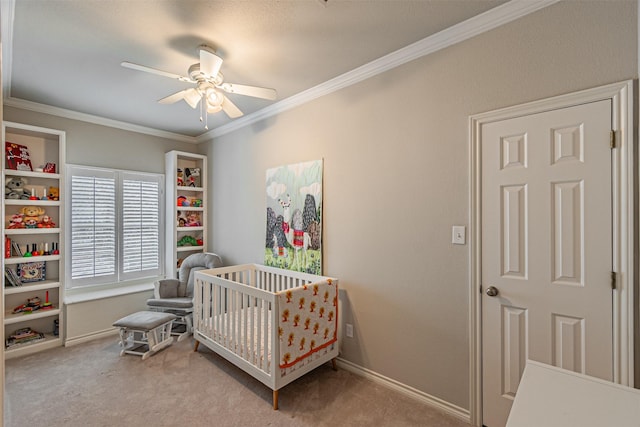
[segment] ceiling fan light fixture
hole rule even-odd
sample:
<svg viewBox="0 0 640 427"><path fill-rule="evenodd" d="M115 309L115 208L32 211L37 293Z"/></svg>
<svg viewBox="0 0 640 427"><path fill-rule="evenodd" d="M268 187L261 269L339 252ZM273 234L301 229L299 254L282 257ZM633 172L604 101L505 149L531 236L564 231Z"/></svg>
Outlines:
<svg viewBox="0 0 640 427"><path fill-rule="evenodd" d="M217 91L216 89L212 88L208 88L205 92L207 103L210 106L221 106L222 102L223 102L223 98L222 94Z"/></svg>
<svg viewBox="0 0 640 427"><path fill-rule="evenodd" d="M207 113L211 114L219 112L222 110L222 105L214 105L208 104L207 109Z"/></svg>

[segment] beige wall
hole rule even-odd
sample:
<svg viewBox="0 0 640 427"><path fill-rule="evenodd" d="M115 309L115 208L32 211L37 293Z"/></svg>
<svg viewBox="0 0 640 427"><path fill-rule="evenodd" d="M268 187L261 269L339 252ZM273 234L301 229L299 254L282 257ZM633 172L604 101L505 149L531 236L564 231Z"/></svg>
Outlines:
<svg viewBox="0 0 640 427"><path fill-rule="evenodd" d="M175 149L184 151L197 152L199 147L195 145L152 136L34 112L10 107L4 107L4 120L66 131L66 162L75 164L158 173L164 173L164 153ZM68 305L65 309L65 339L70 340L83 338L111 329L113 322L127 314L146 308L145 300L152 296L152 291Z"/></svg>
<svg viewBox="0 0 640 427"><path fill-rule="evenodd" d="M338 277L345 292L343 321L355 324L355 338L343 340L342 358L468 410L469 406L469 248L451 245L451 225L469 225L469 153L468 120L471 114L637 77L636 1L564 2L457 45L415 61L252 126L218 138L207 147L211 166L212 210L210 242L227 264L262 261L265 230L265 170L271 167L313 159L324 158L324 273Z"/></svg>
<svg viewBox="0 0 640 427"><path fill-rule="evenodd" d="M68 305L65 306L65 339L66 345L71 345L82 342L105 333L116 333L113 323L117 320L123 317L141 310L146 310L146 300L153 297L153 291L145 291L126 295L118 296Z"/></svg>

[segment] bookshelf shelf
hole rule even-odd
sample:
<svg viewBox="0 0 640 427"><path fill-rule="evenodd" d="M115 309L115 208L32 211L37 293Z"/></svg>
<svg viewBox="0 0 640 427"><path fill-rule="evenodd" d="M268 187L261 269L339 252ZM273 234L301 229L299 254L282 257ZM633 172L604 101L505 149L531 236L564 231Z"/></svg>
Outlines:
<svg viewBox="0 0 640 427"><path fill-rule="evenodd" d="M52 348L62 346L62 339L60 336L56 336L52 334L45 334L45 340L33 343L24 344L17 347L10 348L5 351L5 356L8 358L19 357Z"/></svg>
<svg viewBox="0 0 640 427"><path fill-rule="evenodd" d="M30 229L26 228L21 229L5 229L4 234L9 236L14 235L23 235L44 234L59 234L61 230L58 228L32 228Z"/></svg>
<svg viewBox="0 0 640 427"><path fill-rule="evenodd" d="M5 319L4 321L5 325L10 325L53 316L59 316L60 312L59 308L55 308L46 310L39 310L35 312L28 314L20 313L14 314L10 311L5 313Z"/></svg>
<svg viewBox="0 0 640 427"><path fill-rule="evenodd" d="M5 205L10 206L23 206L27 205L44 206L60 206L62 202L51 200L31 200L9 199L5 199Z"/></svg>
<svg viewBox="0 0 640 427"><path fill-rule="evenodd" d="M176 252L182 252L201 251L203 250L203 246L181 246L176 248Z"/></svg>
<svg viewBox="0 0 640 427"><path fill-rule="evenodd" d="M7 168L5 172L6 176L18 176L30 178L35 178L48 179L59 180L61 176L59 173L49 173L34 171L26 171L10 169Z"/></svg>
<svg viewBox="0 0 640 427"><path fill-rule="evenodd" d="M176 206L176 211L195 211L204 212L204 207L199 207L181 206ZM192 228L190 227L181 227L184 228Z"/></svg>
<svg viewBox="0 0 640 427"><path fill-rule="evenodd" d="M5 265L10 265L42 261L55 261L60 260L61 255L46 255L48 256L43 256L21 257L17 257L5 258Z"/></svg>
<svg viewBox="0 0 640 427"><path fill-rule="evenodd" d="M11 295L23 293L28 293L41 290L46 290L51 289L60 288L61 284L58 280L46 280L40 282L26 283L21 286L17 287L5 287L4 290L5 295Z"/></svg>

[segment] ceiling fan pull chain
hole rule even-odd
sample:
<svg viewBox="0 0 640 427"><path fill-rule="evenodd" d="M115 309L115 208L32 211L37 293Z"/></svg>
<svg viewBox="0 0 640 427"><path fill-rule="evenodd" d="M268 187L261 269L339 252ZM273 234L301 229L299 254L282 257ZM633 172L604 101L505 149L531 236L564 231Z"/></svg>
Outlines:
<svg viewBox="0 0 640 427"><path fill-rule="evenodd" d="M205 129L208 130L208 120L207 103L206 94L204 91L202 94L202 98L200 106L201 106L201 110L200 119L201 123L203 121L202 117L204 116L204 119Z"/></svg>
<svg viewBox="0 0 640 427"><path fill-rule="evenodd" d="M205 98L203 94L201 99L200 106L200 122L203 122L203 107L205 100Z"/></svg>

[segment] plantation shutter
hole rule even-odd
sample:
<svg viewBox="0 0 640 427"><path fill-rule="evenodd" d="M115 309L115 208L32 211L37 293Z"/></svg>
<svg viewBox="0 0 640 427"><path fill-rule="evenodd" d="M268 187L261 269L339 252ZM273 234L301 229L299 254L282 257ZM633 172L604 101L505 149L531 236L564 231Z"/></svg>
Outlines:
<svg viewBox="0 0 640 427"><path fill-rule="evenodd" d="M138 279L157 278L163 274L162 239L160 230L164 229L164 217L162 213L164 184L164 175L113 170L73 165L67 165L67 192L70 196L71 212L67 217L66 240L70 256L66 256L66 271L70 272L71 280L66 280L66 287L73 288L95 285L118 286L122 282Z"/></svg>
<svg viewBox="0 0 640 427"><path fill-rule="evenodd" d="M158 177L139 174L124 173L122 181L122 267L123 279L160 274L160 236L161 220L160 207L161 185Z"/></svg>
<svg viewBox="0 0 640 427"><path fill-rule="evenodd" d="M77 284L92 284L112 280L116 277L117 260L116 245L117 230L116 226L116 183L115 174L102 172L89 174L79 172L71 177L71 280Z"/></svg>

